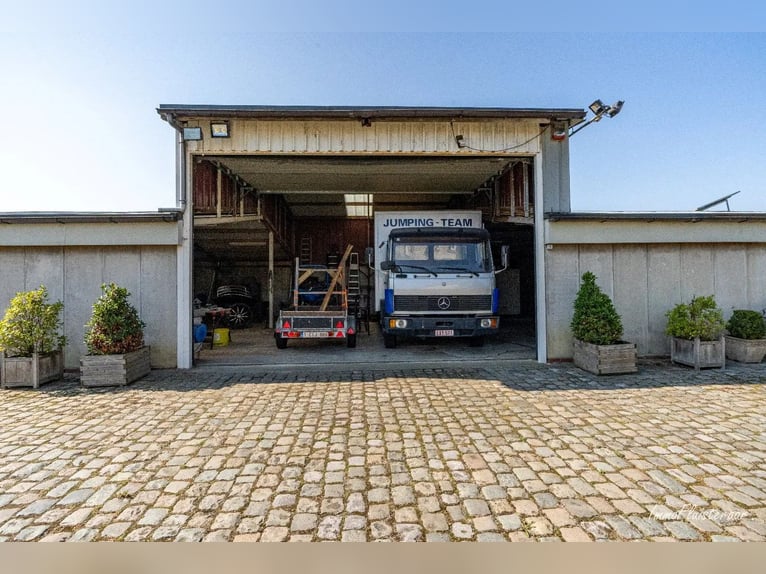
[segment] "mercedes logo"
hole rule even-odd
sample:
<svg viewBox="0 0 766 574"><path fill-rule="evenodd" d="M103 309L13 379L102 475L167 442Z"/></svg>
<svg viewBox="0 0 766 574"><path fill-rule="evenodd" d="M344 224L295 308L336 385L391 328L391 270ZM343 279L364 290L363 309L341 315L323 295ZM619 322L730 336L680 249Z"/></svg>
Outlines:
<svg viewBox="0 0 766 574"><path fill-rule="evenodd" d="M451 305L451 300L447 297L440 297L437 302L437 304L440 310L445 310L449 309Z"/></svg>

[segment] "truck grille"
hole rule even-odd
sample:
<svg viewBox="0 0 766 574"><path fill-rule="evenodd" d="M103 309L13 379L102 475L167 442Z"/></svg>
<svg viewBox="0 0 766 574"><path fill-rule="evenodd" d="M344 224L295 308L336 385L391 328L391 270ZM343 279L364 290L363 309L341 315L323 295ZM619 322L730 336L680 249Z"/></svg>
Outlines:
<svg viewBox="0 0 766 574"><path fill-rule="evenodd" d="M397 311L440 311L444 312L469 311L491 311L492 299L491 295L455 295L451 296L447 295L433 296L401 295L394 297L394 309ZM445 309L439 306L439 300L445 298L449 300L449 307Z"/></svg>

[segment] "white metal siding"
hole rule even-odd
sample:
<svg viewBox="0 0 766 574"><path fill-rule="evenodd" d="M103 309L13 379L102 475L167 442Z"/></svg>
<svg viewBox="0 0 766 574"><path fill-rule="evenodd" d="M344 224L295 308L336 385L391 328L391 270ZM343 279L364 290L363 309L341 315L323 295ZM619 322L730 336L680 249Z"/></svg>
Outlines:
<svg viewBox="0 0 766 574"><path fill-rule="evenodd" d="M417 154L452 153L467 155L483 153L457 147L449 121L392 122L388 121L373 121L371 126L365 127L358 121L286 121L231 120L230 125L231 138L210 138L209 122L199 122L204 135L202 140L187 142L191 153L272 154L313 153L322 154L396 154L413 153ZM516 120L485 122L454 122L454 134L462 134L467 145L491 153L508 153L514 155L527 155L537 153L539 149L540 120Z"/></svg>
<svg viewBox="0 0 766 574"><path fill-rule="evenodd" d="M667 320L665 313L678 303L687 302L696 295L714 295L727 320L734 309L766 309L766 244L697 243L693 244L676 242L671 244L650 243L646 244L556 245L546 252L546 292L549 359L572 357L572 339L570 327L574 301L582 274L591 270L598 278L598 285L612 297L616 308L622 317L626 340L637 343L639 355L669 355L669 345L664 331Z"/></svg>

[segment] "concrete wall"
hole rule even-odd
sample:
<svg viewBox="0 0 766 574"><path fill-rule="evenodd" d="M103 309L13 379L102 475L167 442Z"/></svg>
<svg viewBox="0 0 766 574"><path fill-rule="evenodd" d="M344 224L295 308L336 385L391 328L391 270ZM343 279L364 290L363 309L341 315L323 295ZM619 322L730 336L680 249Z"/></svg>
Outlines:
<svg viewBox="0 0 766 574"><path fill-rule="evenodd" d="M734 309L750 309L761 310L766 308L766 243L679 243L607 244L548 244L545 257L548 349L548 360L572 358L571 321L574 301L582 274L591 270L597 277L597 284L611 297L623 321L625 341L637 342L639 356L669 355L669 344L664 331L666 324L665 313L678 303L690 300L693 296L714 294L727 320Z"/></svg>
<svg viewBox="0 0 766 574"><path fill-rule="evenodd" d="M177 296L176 245L124 246L58 246L0 247L0 311L4 314L12 297L19 291L34 289L43 284L47 287L51 301L60 300L64 302L64 333L68 339L65 355L65 368L70 369L79 368L79 357L87 351L83 342L85 322L89 321L92 303L101 295L100 285L112 281L130 290L132 300L145 324L145 342L152 347L152 368L175 368L177 363L176 346Z"/></svg>

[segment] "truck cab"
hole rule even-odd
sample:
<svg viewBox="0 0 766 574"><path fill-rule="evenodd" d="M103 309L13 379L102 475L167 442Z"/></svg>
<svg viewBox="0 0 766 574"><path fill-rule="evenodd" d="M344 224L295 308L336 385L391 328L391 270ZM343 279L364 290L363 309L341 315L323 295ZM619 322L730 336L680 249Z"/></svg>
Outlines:
<svg viewBox="0 0 766 574"><path fill-rule="evenodd" d="M385 346L392 349L403 337L467 337L473 346L482 346L485 336L497 333L499 325L498 307L499 301L498 291L496 287L489 232L479 227L432 227L392 228L387 234L384 259L380 264L381 290L378 303ZM503 250L503 269L507 264L507 251Z"/></svg>

